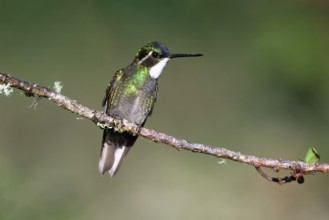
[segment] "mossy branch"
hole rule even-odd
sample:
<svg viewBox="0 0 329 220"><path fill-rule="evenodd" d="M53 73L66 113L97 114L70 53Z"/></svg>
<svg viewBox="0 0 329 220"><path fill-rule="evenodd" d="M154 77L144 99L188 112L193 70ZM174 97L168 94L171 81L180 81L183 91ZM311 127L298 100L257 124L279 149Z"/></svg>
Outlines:
<svg viewBox="0 0 329 220"><path fill-rule="evenodd" d="M301 161L282 160L280 159L262 158L251 155L246 155L239 152L235 152L221 147L216 147L203 144L189 142L183 139L179 139L169 135L153 130L141 127L142 128L124 119L113 118L101 112L89 108L78 103L77 101L63 95L43 86L38 85L34 83L23 81L4 73L0 73L0 84L5 84L8 86L22 90L26 96L43 97L48 99L56 104L56 105L72 112L91 121L99 126L100 124L111 127L115 127L119 131L127 131L133 134L138 135L158 143L162 143L180 150L182 149L198 153L208 154L219 158L223 158L254 166L262 176L271 181L281 183L285 183L285 179L274 178L267 176L260 169L260 167L264 167L271 168L276 171L283 169L292 171L292 175L290 179L294 180L293 176L304 174L313 174L316 172L329 173L329 164L312 163L308 163ZM274 181L279 179L281 181Z"/></svg>

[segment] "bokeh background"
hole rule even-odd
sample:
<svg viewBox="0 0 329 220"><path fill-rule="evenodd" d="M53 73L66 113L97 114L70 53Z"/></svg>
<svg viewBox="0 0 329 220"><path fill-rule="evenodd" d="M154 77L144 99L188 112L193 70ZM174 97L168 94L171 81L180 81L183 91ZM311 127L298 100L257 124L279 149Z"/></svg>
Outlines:
<svg viewBox="0 0 329 220"><path fill-rule="evenodd" d="M225 147L240 152L259 156L294 160L304 156L309 146L315 146L320 153L322 162L328 162L329 128L329 5L327 0L245 1L241 0L145 1L81 0L70 1L32 0L28 1L0 0L0 71L10 73L18 78L49 86L60 80L64 86L62 93L75 99L80 103L99 110L106 86L116 70L129 64L140 47L151 41L157 40L165 44L172 52L194 52L206 54L202 58L171 60L160 79L159 98L152 116L145 126L191 141ZM229 161L224 165L218 164L220 159L204 155L181 151L140 138L125 160L116 178L100 175L97 170L102 131L93 124L57 107L46 100L40 100L35 109L30 107L34 100L26 97L18 90L10 97L0 96L0 219L141 219L145 220L180 219L291 219L327 219L329 198L328 175L323 174L307 177L304 185L294 183L281 186L268 182L260 177L252 167Z"/></svg>

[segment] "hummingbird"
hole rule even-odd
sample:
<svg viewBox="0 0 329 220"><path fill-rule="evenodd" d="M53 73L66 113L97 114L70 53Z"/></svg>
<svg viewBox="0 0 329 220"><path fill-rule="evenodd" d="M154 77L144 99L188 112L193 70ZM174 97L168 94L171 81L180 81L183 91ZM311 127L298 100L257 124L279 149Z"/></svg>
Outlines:
<svg viewBox="0 0 329 220"><path fill-rule="evenodd" d="M105 96L102 103L105 113L110 116L117 118L125 119L136 124L141 127L145 124L146 120L152 113L154 104L157 98L158 86L158 79L169 60L182 57L194 57L203 56L203 54L174 54L169 51L166 46L159 42L154 41L141 48L138 52L130 65L117 71L107 88ZM103 132L101 154L99 162L99 172L104 175L107 171L113 177L117 172L124 158L137 139L138 135L133 135L128 132L124 132L120 133L113 128L105 128Z"/></svg>

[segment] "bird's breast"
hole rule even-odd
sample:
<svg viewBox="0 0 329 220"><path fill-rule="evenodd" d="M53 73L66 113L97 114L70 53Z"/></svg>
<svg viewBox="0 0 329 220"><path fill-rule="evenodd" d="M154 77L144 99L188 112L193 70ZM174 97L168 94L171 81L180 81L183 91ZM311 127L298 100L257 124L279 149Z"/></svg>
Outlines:
<svg viewBox="0 0 329 220"><path fill-rule="evenodd" d="M109 114L113 116L126 119L131 122L141 125L144 123L152 108L154 104L156 95L156 81L148 84L141 87L137 87L134 93L129 94L125 95L120 95L116 101L109 109ZM121 93L124 94L124 92Z"/></svg>

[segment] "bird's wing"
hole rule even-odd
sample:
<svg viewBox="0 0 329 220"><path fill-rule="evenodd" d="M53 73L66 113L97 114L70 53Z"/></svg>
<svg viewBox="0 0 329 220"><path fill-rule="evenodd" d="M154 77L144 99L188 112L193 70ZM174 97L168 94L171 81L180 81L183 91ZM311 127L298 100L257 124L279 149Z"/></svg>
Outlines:
<svg viewBox="0 0 329 220"><path fill-rule="evenodd" d="M120 80L123 75L123 69L121 69L117 71L113 77L110 83L106 89L105 96L102 102L102 105L104 109L104 112L106 112L109 104L111 103L116 89L120 82Z"/></svg>

